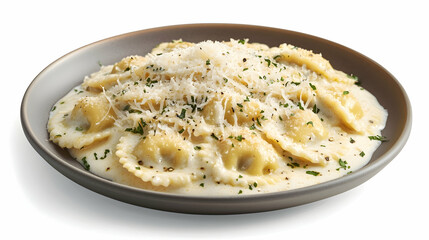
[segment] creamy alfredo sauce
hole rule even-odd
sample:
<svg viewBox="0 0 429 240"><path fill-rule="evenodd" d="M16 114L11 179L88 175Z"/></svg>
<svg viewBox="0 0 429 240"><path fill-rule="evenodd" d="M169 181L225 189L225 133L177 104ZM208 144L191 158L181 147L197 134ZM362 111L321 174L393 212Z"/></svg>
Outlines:
<svg viewBox="0 0 429 240"><path fill-rule="evenodd" d="M381 144L380 137L387 118L387 113L369 92L354 84L348 84L346 90L340 92L344 95L352 95L360 103L363 113L359 120L364 126L362 131L353 131L340 123L338 110L333 110L329 101L312 100L313 104L304 103L306 108L317 115L327 132L321 140L316 142L310 141L303 146L311 146L321 160L317 162L312 162L296 156L276 145L273 140L264 139L274 146L275 150L280 157L274 172L264 173L268 176L276 173L277 179L274 183L262 184L258 181L246 180L247 175L252 175L242 166L232 167L236 174L229 180L219 176L223 170L216 170L208 160L222 163L222 154L213 150L213 146L220 141L231 141L233 146L239 144L243 141L249 141L249 138L241 140L242 136L237 134L228 138L227 134L220 136L213 134L208 134L192 144L191 156L194 160L188 163L191 178L191 182L186 184L156 184L156 181L145 181L137 175L132 173L120 160L121 154L117 154L119 141L126 134L137 137L132 138L126 143L134 147L142 140L137 131L139 125L115 121L109 128L108 137L103 137L105 130L101 128L91 132L91 123L89 118L85 117L86 112L75 110L83 97L98 97L103 95L107 96L104 89L95 91L87 86L78 86L71 90L67 95L57 102L52 110L48 127L53 141L67 148L72 156L83 164L84 168L99 176L120 183L140 188L173 193L197 195L232 195L261 193L282 191L317 184L349 174L367 164L376 148ZM302 85L306 84L305 79L314 79L313 84L308 85L313 89L315 85L320 92L323 87L329 88L330 82L325 80L315 81L322 77L315 74L304 65L299 67L294 63L289 64L283 63L288 67L298 69L306 78L300 79ZM282 117L274 113L261 119L253 120L246 127L246 131L251 130L255 132L263 129L263 125L277 124ZM112 72L113 66L105 66L95 76L106 76ZM75 139L82 137L80 145L59 140L68 138ZM139 162L133 167L137 172L142 168L153 167ZM129 105L120 105L116 106L130 115ZM170 114L174 118L180 118L182 113L179 108L176 113ZM159 172L178 171L173 168L165 168ZM156 131L145 129L145 133L156 135ZM136 114L143 114L148 109L140 108ZM317 125L312 121L306 121L305 126L313 125ZM146 87L152 88L151 82L146 81ZM174 126L175 131L182 132L180 127ZM132 107L139 104L135 101L131 101ZM256 149L265 145L253 144ZM323 155L325 149L329 149L329 154ZM116 80L119 85L124 84L120 80ZM207 165L201 165L201 161L206 161ZM205 65L209 65L209 60L205 60ZM100 121L105 121L107 114ZM267 66L269 61L263 61ZM145 62L142 66L150 64ZM94 138L93 142L87 140ZM164 49L164 54L169 53ZM114 117L119 118L119 113ZM259 132L254 134L259 136ZM235 107L239 110L240 106Z"/></svg>

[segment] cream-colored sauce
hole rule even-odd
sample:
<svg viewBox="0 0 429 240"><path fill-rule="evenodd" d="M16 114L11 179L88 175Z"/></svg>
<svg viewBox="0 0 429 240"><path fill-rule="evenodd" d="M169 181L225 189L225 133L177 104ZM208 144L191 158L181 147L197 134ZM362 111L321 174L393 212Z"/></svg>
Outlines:
<svg viewBox="0 0 429 240"><path fill-rule="evenodd" d="M158 191L190 195L231 195L275 192L299 188L325 182L351 173L366 165L381 142L372 140L368 136L380 135L387 118L387 113L369 92L354 84L344 85L347 91L341 88L340 94L349 94L357 99L362 115L356 123L352 122L349 126L342 126L341 111L333 110L328 96L324 101L315 99L316 94L329 94L329 89L336 84L302 66L298 67L292 63L290 67L292 82L301 81L301 86L310 81L317 85L318 91L310 95L306 108L310 109L316 103L319 110L317 115L326 131L318 137L313 134L305 145L298 139L291 143L298 148L303 146L318 159L306 159L304 154L301 160L289 151L282 150L282 146L275 143L276 138L281 137L280 132L271 133L272 137L265 135L264 131L276 131L284 128L279 118L288 118L293 116L297 108L293 104L286 109L261 108L272 115L259 126L253 118L256 129L249 130L249 124L242 128L226 123L215 125L228 117L218 114L223 111L223 104L215 105L212 118L215 124L199 123L198 128L191 132L191 128L181 131L181 125L177 125L177 117L180 113L180 108L173 113L173 104L166 114L156 115L156 107L144 99L138 104L149 104L143 112L131 114L123 110L128 107L120 102L134 95L131 90L114 100L105 89L95 90L87 86L78 86L55 104L55 108L51 113L48 129L51 135L51 140L68 149L71 155L91 172L103 178L134 187ZM185 169L178 168L170 171L179 174L188 172L189 176L184 180L155 180L161 172L168 175L168 170L162 170L162 161L174 161L175 155L166 155L157 163L144 160L144 163L135 164L135 148L143 138L164 132L173 140L178 130L189 146L189 160ZM256 150L268 144L274 149L274 155L280 156L275 171L254 177L248 170L246 166L231 170L219 165L224 165L220 147L226 142L238 145L250 140L237 141L237 134L227 138L233 132L254 134L258 140L252 144ZM109 100L110 107L105 111L91 110L91 106L73 111L83 98L104 96ZM118 80L110 83L110 88L120 92L122 84L120 78L129 78L134 81L132 76L118 64L119 72L123 71L122 75L117 75ZM144 137L129 130L135 129L142 116L146 119L157 119L153 123L148 121L149 129L145 129ZM108 66L88 79L102 79L116 71L114 67ZM278 95L273 98L267 97L265 101L260 100L258 107L264 107L267 102L280 98L283 93L274 87L272 93ZM225 133L216 140L209 134L216 131L216 127L221 127ZM150 181L140 173L140 167L150 171L155 170ZM85 116L85 111L92 111L97 122L92 124ZM167 127L168 118L162 119L168 114L176 120L170 122L174 127ZM112 115L116 119L113 125L109 125L108 118ZM117 146L133 148L131 154ZM342 103L352 110L354 102ZM127 100L133 107L138 105L136 100ZM209 105L210 99L207 103L203 102L201 108ZM309 121L313 127L318 123ZM275 176L275 180L271 181L269 176ZM261 66L266 67L265 62L261 61ZM145 89L151 88L149 81ZM254 160L256 155L252 155L250 162ZM229 182L232 173L235 177ZM227 154L234 148L222 153ZM106 124L107 129L99 125ZM254 114L259 114L260 108ZM192 138L186 136L194 134ZM203 56L204 62L207 57Z"/></svg>

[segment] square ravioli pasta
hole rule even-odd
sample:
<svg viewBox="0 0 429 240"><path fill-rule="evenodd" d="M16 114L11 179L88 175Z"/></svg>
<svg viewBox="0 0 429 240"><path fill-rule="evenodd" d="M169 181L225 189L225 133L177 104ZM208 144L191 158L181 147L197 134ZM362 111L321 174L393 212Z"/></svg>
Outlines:
<svg viewBox="0 0 429 240"><path fill-rule="evenodd" d="M368 91L360 87L357 77L334 69L329 62L320 54L287 44L271 48L264 44L250 43L247 39L231 40L227 42L207 41L192 43L179 40L160 44L145 56L128 56L113 65L101 66L100 70L84 78L83 83L73 89L54 105L47 125L51 141L64 148L89 171L106 179L144 189L179 194L208 195L226 195L251 194L282 191L312 185L340 177L364 166L370 159L372 154L381 143L381 131L386 124L387 112Z"/></svg>

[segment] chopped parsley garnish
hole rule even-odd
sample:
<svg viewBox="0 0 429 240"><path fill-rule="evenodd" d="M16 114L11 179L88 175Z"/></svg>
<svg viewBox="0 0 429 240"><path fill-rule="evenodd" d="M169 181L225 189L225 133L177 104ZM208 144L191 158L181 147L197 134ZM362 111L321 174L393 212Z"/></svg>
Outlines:
<svg viewBox="0 0 429 240"><path fill-rule="evenodd" d="M181 133L180 134L184 132L185 130L183 128L177 132Z"/></svg>
<svg viewBox="0 0 429 240"><path fill-rule="evenodd" d="M387 141L387 138L384 136L377 135L375 136L369 136L367 137L371 140L377 140L383 142Z"/></svg>
<svg viewBox="0 0 429 240"><path fill-rule="evenodd" d="M265 60L265 63L266 61L269 68L271 64L271 60L267 59L263 59Z"/></svg>
<svg viewBox="0 0 429 240"><path fill-rule="evenodd" d="M204 187L204 183L200 183L199 187L200 185L200 187Z"/></svg>
<svg viewBox="0 0 429 240"><path fill-rule="evenodd" d="M277 55L272 58L274 59L276 59L282 56L279 55Z"/></svg>
<svg viewBox="0 0 429 240"><path fill-rule="evenodd" d="M146 80L147 84L146 82L146 86L151 87L153 87L153 84L157 83L159 81L152 81L150 77L149 76Z"/></svg>
<svg viewBox="0 0 429 240"><path fill-rule="evenodd" d="M238 141L242 141L244 138L243 139L242 135L240 135L234 138Z"/></svg>
<svg viewBox="0 0 429 240"><path fill-rule="evenodd" d="M78 126L78 127L75 128L76 131L83 131L83 128Z"/></svg>
<svg viewBox="0 0 429 240"><path fill-rule="evenodd" d="M86 159L86 156L82 158L83 168L84 166L85 170L89 171L90 167L90 166Z"/></svg>
<svg viewBox="0 0 429 240"><path fill-rule="evenodd" d="M297 104L300 110L304 110L303 106L302 106L301 102L297 102L299 103Z"/></svg>
<svg viewBox="0 0 429 240"><path fill-rule="evenodd" d="M256 118L257 124L260 126L262 126L259 120L259 118Z"/></svg>
<svg viewBox="0 0 429 240"><path fill-rule="evenodd" d="M283 104L280 102L279 101L279 106L281 106L286 108L290 105L287 103Z"/></svg>
<svg viewBox="0 0 429 240"><path fill-rule="evenodd" d="M365 155L364 151L361 151L359 155L362 157L366 156Z"/></svg>
<svg viewBox="0 0 429 240"><path fill-rule="evenodd" d="M137 170L139 170L142 169L138 166L134 168Z"/></svg>
<svg viewBox="0 0 429 240"><path fill-rule="evenodd" d="M243 105L239 103L237 103L237 107L238 106L241 108L243 108Z"/></svg>
<svg viewBox="0 0 429 240"><path fill-rule="evenodd" d="M130 67L128 67L123 71L126 72L130 70Z"/></svg>
<svg viewBox="0 0 429 240"><path fill-rule="evenodd" d="M352 144L356 142L353 138L350 137L350 143L352 143Z"/></svg>
<svg viewBox="0 0 429 240"><path fill-rule="evenodd" d="M202 149L201 146L195 146L194 149L197 150L201 150Z"/></svg>
<svg viewBox="0 0 429 240"><path fill-rule="evenodd" d="M108 153L110 153L110 150L109 149L105 149L104 154L105 155L99 158L102 160L106 158Z"/></svg>
<svg viewBox="0 0 429 240"><path fill-rule="evenodd" d="M94 153L94 159L97 160L98 160L97 153Z"/></svg>
<svg viewBox="0 0 429 240"><path fill-rule="evenodd" d="M186 115L186 109L182 109L180 116L179 114L176 114L177 117L181 119L184 119Z"/></svg>
<svg viewBox="0 0 429 240"><path fill-rule="evenodd" d="M211 138L212 136L215 140L219 140L219 139L213 132L211 135Z"/></svg>
<svg viewBox="0 0 429 240"><path fill-rule="evenodd" d="M56 110L56 106L53 106L51 110L51 111L55 111Z"/></svg>
<svg viewBox="0 0 429 240"><path fill-rule="evenodd" d="M309 83L310 87L314 90L317 90L316 86L311 83Z"/></svg>
<svg viewBox="0 0 429 240"><path fill-rule="evenodd" d="M247 97L244 99L244 102L250 102L249 96L245 96Z"/></svg>
<svg viewBox="0 0 429 240"><path fill-rule="evenodd" d="M209 59L207 60L206 61L206 65L210 65L211 63L210 64L210 59Z"/></svg>
<svg viewBox="0 0 429 240"><path fill-rule="evenodd" d="M348 164L347 161L344 161L340 158L338 162L340 166L340 167L335 170L339 171L341 168L345 170L348 168L349 168L351 167L346 165Z"/></svg>
<svg viewBox="0 0 429 240"><path fill-rule="evenodd" d="M314 126L312 121L310 121L306 123L306 125L310 125Z"/></svg>
<svg viewBox="0 0 429 240"><path fill-rule="evenodd" d="M141 114L142 112L142 111L135 109L129 109L128 112L131 113L136 113Z"/></svg>
<svg viewBox="0 0 429 240"><path fill-rule="evenodd" d="M242 194L244 192L241 190L239 190L238 194Z"/></svg>
<svg viewBox="0 0 429 240"><path fill-rule="evenodd" d="M243 71L247 71L248 69L249 68L244 68Z"/></svg>
<svg viewBox="0 0 429 240"><path fill-rule="evenodd" d="M299 163L293 162L289 163L287 163L287 166L292 167L290 168L300 167Z"/></svg>
<svg viewBox="0 0 429 240"><path fill-rule="evenodd" d="M343 95L345 95L349 94L349 91L343 91Z"/></svg>
<svg viewBox="0 0 429 240"><path fill-rule="evenodd" d="M320 109L318 108L317 107L316 103L313 107L312 111L317 114L318 112L319 114Z"/></svg>
<svg viewBox="0 0 429 240"><path fill-rule="evenodd" d="M142 118L140 118L140 122L138 122L138 126L133 128L126 128L125 131L126 131L138 134L143 135L144 131L143 132L143 128L147 125L146 122L144 122Z"/></svg>
<svg viewBox="0 0 429 240"><path fill-rule="evenodd" d="M314 171L306 171L306 175L307 174L315 176L317 176L321 173L320 172Z"/></svg>
<svg viewBox="0 0 429 240"><path fill-rule="evenodd" d="M251 130L257 129L256 128L256 127L254 123L248 128Z"/></svg>
<svg viewBox="0 0 429 240"><path fill-rule="evenodd" d="M355 80L355 85L356 85L360 86L361 84L361 82L360 82L358 77L354 75L348 75L346 76L354 80Z"/></svg>
<svg viewBox="0 0 429 240"><path fill-rule="evenodd" d="M239 42L237 43L241 44L245 44L245 40L243 39L241 39L237 41Z"/></svg>
<svg viewBox="0 0 429 240"><path fill-rule="evenodd" d="M228 79L224 77L223 79L226 84L228 81Z"/></svg>
<svg viewBox="0 0 429 240"><path fill-rule="evenodd" d="M301 82L293 82L292 80L291 84L293 84L297 86L301 84Z"/></svg>

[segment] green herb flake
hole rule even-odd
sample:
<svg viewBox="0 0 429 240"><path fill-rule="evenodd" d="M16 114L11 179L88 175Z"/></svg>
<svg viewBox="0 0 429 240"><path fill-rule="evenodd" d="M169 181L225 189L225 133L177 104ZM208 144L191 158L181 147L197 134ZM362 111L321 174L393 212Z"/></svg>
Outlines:
<svg viewBox="0 0 429 240"><path fill-rule="evenodd" d="M316 86L311 83L309 83L310 87L314 90L317 90Z"/></svg>
<svg viewBox="0 0 429 240"><path fill-rule="evenodd" d="M204 187L204 183L200 183L199 187L200 185L200 187Z"/></svg>
<svg viewBox="0 0 429 240"><path fill-rule="evenodd" d="M245 40L243 39L242 39L238 40L239 45L240 44L244 44L243 45L245 44Z"/></svg>
<svg viewBox="0 0 429 240"><path fill-rule="evenodd" d="M238 194L242 194L244 192L241 190L239 190Z"/></svg>
<svg viewBox="0 0 429 240"><path fill-rule="evenodd" d="M243 71L247 71L248 69L249 68L244 68Z"/></svg>
<svg viewBox="0 0 429 240"><path fill-rule="evenodd" d="M141 114L142 112L142 111L135 109L129 109L128 112L130 113L134 113Z"/></svg>
<svg viewBox="0 0 429 240"><path fill-rule="evenodd" d="M234 138L238 141L242 141L244 138L243 139L242 135L240 135Z"/></svg>
<svg viewBox="0 0 429 240"><path fill-rule="evenodd" d="M83 128L78 126L78 127L75 128L76 131L83 131Z"/></svg>
<svg viewBox="0 0 429 240"><path fill-rule="evenodd" d="M317 114L317 113L321 112L320 111L319 107L318 109L316 103L313 107L312 111Z"/></svg>
<svg viewBox="0 0 429 240"><path fill-rule="evenodd" d="M51 111L55 111L56 110L56 106L53 106L51 110Z"/></svg>
<svg viewBox="0 0 429 240"><path fill-rule="evenodd" d="M243 105L239 103L237 103L237 106L241 108L243 108Z"/></svg>
<svg viewBox="0 0 429 240"><path fill-rule="evenodd" d="M99 158L102 160L106 158L108 153L110 153L110 150L109 149L105 149L104 154L105 155Z"/></svg>
<svg viewBox="0 0 429 240"><path fill-rule="evenodd" d="M367 137L371 140L377 140L383 142L388 141L386 137L384 136L377 135L375 136L369 136Z"/></svg>
<svg viewBox="0 0 429 240"><path fill-rule="evenodd" d="M344 161L340 158L338 161L338 162L340 166L340 167L335 170L339 171L340 168L341 170L341 168L345 170L348 168L349 168L351 167L346 165L348 164L347 161Z"/></svg>
<svg viewBox="0 0 429 240"><path fill-rule="evenodd" d="M352 143L352 144L356 142L353 138L350 137L350 143Z"/></svg>
<svg viewBox="0 0 429 240"><path fill-rule="evenodd" d="M133 128L126 128L125 131L134 133L142 135L144 134L144 132L143 128L147 125L146 122L144 122L142 118L140 118L140 122L138 122L138 126Z"/></svg>
<svg viewBox="0 0 429 240"><path fill-rule="evenodd" d="M348 95L349 93L349 91L343 91L343 95Z"/></svg>
<svg viewBox="0 0 429 240"><path fill-rule="evenodd" d="M310 125L314 126L312 121L310 121L306 123L306 125Z"/></svg>
<svg viewBox="0 0 429 240"><path fill-rule="evenodd" d="M137 170L139 170L142 169L138 166L134 168Z"/></svg>
<svg viewBox="0 0 429 240"><path fill-rule="evenodd" d="M256 118L257 124L260 126L262 126L259 120L259 118Z"/></svg>
<svg viewBox="0 0 429 240"><path fill-rule="evenodd" d="M183 128L177 132L181 133L180 134L184 132L185 130Z"/></svg>
<svg viewBox="0 0 429 240"><path fill-rule="evenodd" d="M94 153L94 159L97 160L98 160L97 153Z"/></svg>
<svg viewBox="0 0 429 240"><path fill-rule="evenodd" d="M228 81L228 79L224 77L223 79L226 84Z"/></svg>
<svg viewBox="0 0 429 240"><path fill-rule="evenodd" d="M321 173L320 172L314 171L306 171L306 175L307 174L315 176L317 176Z"/></svg>
<svg viewBox="0 0 429 240"><path fill-rule="evenodd" d="M251 130L255 130L256 128L255 124L254 123L248 128Z"/></svg>
<svg viewBox="0 0 429 240"><path fill-rule="evenodd" d="M210 64L210 59L209 59L207 60L206 61L206 65L210 65L211 63Z"/></svg>
<svg viewBox="0 0 429 240"><path fill-rule="evenodd" d="M85 170L89 171L90 167L90 166L86 159L86 156L82 158L83 168L84 166Z"/></svg>
<svg viewBox="0 0 429 240"><path fill-rule="evenodd" d="M180 115L176 114L177 117L181 119L184 119L186 115L186 109L182 109L181 114Z"/></svg>
<svg viewBox="0 0 429 240"><path fill-rule="evenodd" d="M201 146L195 146L194 149L197 150L201 150L202 149Z"/></svg>
<svg viewBox="0 0 429 240"><path fill-rule="evenodd" d="M211 138L212 136L215 140L219 140L219 139L213 132L211 135Z"/></svg>
<svg viewBox="0 0 429 240"><path fill-rule="evenodd" d="M271 60L267 59L263 59L265 60L265 63L266 61L269 68L271 64Z"/></svg>
<svg viewBox="0 0 429 240"><path fill-rule="evenodd" d="M257 182L254 182L253 185L255 188L258 186Z"/></svg>
<svg viewBox="0 0 429 240"><path fill-rule="evenodd" d="M361 151L359 155L362 157L366 156L365 155L364 151Z"/></svg>

